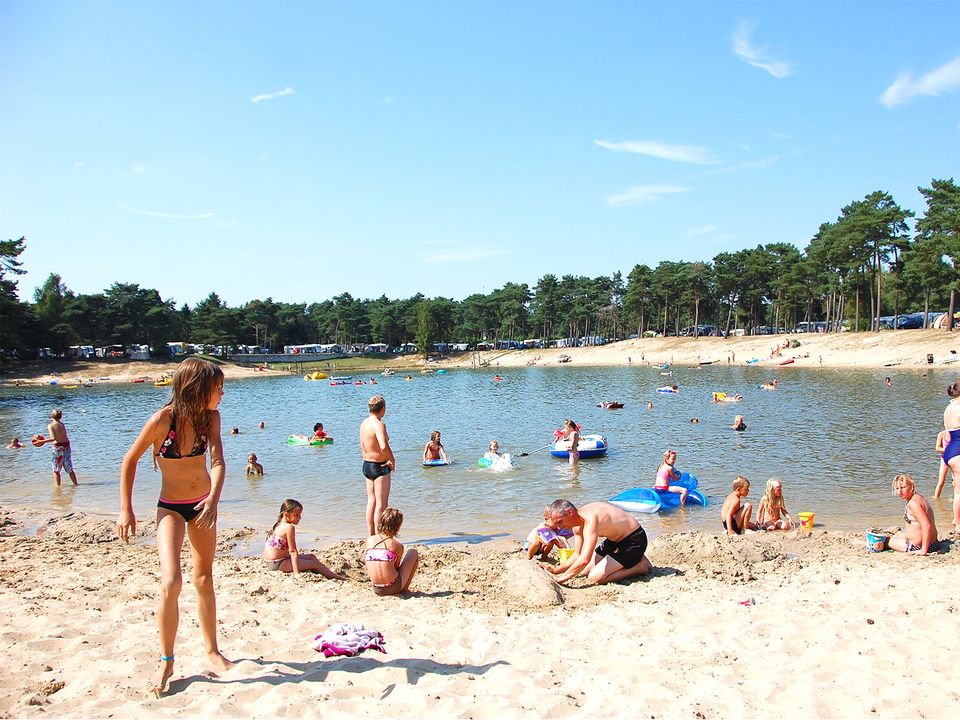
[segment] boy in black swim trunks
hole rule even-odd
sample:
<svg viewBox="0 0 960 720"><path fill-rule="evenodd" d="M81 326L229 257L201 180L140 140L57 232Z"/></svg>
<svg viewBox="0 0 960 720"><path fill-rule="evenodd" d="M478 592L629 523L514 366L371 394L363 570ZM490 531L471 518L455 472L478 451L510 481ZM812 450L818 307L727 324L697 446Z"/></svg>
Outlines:
<svg viewBox="0 0 960 720"><path fill-rule="evenodd" d="M574 546L580 551L558 566L542 565L549 572L558 576L554 580L560 585L584 573L591 584L601 584L649 573L652 567L645 555L647 538L644 530L632 515L610 504L602 502L589 503L578 510L569 500L558 499L548 506L550 525L558 530L572 530L574 537ZM600 536L606 539L598 543Z"/></svg>
<svg viewBox="0 0 960 720"><path fill-rule="evenodd" d="M747 529L757 531L758 526L751 518L753 509L750 503L741 504L741 499L749 495L750 481L742 476L737 476L733 482L732 487L733 492L725 499L721 512L721 523L726 535L740 535Z"/></svg>
<svg viewBox="0 0 960 720"><path fill-rule="evenodd" d="M389 437L382 419L386 411L386 403L383 395L374 395L368 402L369 416L360 424L360 444L362 460L362 471L366 481L367 498L366 511L366 520L369 537L376 533L375 520L388 505L392 473L396 467L395 458L389 443Z"/></svg>

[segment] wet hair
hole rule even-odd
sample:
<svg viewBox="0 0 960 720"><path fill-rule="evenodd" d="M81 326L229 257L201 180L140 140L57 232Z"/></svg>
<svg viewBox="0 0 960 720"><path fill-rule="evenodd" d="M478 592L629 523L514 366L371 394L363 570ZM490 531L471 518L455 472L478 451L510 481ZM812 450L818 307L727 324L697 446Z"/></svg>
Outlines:
<svg viewBox="0 0 960 720"><path fill-rule="evenodd" d="M368 402L368 408L371 413L375 413L378 412L385 407L385 398L381 395L378 394L371 397Z"/></svg>
<svg viewBox="0 0 960 720"><path fill-rule="evenodd" d="M322 429L323 427L323 423L317 422L313 427L314 432L315 432Z"/></svg>
<svg viewBox="0 0 960 720"><path fill-rule="evenodd" d="M947 393L949 397L954 398L960 397L960 381L956 381L947 387Z"/></svg>
<svg viewBox="0 0 960 720"><path fill-rule="evenodd" d="M403 513L399 509L392 507L387 507L381 513L377 525L377 529L378 533L393 537L398 535L404 519Z"/></svg>
<svg viewBox="0 0 960 720"><path fill-rule="evenodd" d="M432 442L438 442L441 435L441 432L437 430L436 430L431 433L431 436L430 441Z"/></svg>
<svg viewBox="0 0 960 720"><path fill-rule="evenodd" d="M892 482L892 488L895 493L896 491L896 487L899 482L905 484L911 488L916 492L916 486L912 475L906 473L902 473L895 476Z"/></svg>
<svg viewBox="0 0 960 720"><path fill-rule="evenodd" d="M785 502L781 493L779 497L773 495L773 490L778 486L782 487L782 479L775 477L770 477L766 483L765 490L761 504L768 509L780 508L781 510L785 510Z"/></svg>
<svg viewBox="0 0 960 720"><path fill-rule="evenodd" d="M196 448L200 445L200 437L208 434L210 423L208 406L213 393L222 387L224 378L222 370L211 362L200 358L192 357L182 361L173 375L173 391L170 398L164 407L170 406L179 423L174 441L180 454L185 454L186 449L180 446L184 437L183 428L189 424L195 435L194 444Z"/></svg>
<svg viewBox="0 0 960 720"><path fill-rule="evenodd" d="M268 536L272 535L276 528L284 518L284 513L292 513L303 509L303 505L298 501L294 499L285 499L281 505L277 520L276 521L268 534Z"/></svg>
<svg viewBox="0 0 960 720"><path fill-rule="evenodd" d="M732 489L735 491L745 487L749 488L751 482L746 478L742 476L738 475L735 479L732 484Z"/></svg>
<svg viewBox="0 0 960 720"><path fill-rule="evenodd" d="M257 455L254 453L250 453L248 456L248 462L255 462L257 459Z"/></svg>
<svg viewBox="0 0 960 720"><path fill-rule="evenodd" d="M496 445L499 449L499 444L497 440L493 438L488 445L488 447L492 452L493 450L493 446Z"/></svg>
<svg viewBox="0 0 960 720"><path fill-rule="evenodd" d="M59 421L62 416L62 411L58 408L56 408L51 411L50 416L53 419Z"/></svg>
<svg viewBox="0 0 960 720"><path fill-rule="evenodd" d="M569 500L563 499L557 499L547 506L551 520L554 515L565 515L571 510L576 511L576 507Z"/></svg>

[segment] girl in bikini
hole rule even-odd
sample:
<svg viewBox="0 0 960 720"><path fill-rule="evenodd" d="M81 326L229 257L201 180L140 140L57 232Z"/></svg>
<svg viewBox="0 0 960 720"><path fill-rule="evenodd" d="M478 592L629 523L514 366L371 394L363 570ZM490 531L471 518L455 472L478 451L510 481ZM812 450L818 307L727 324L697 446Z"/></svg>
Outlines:
<svg viewBox="0 0 960 720"><path fill-rule="evenodd" d="M778 478L771 478L766 482L765 492L758 507L757 523L762 530L789 530L796 526L793 520L787 511L782 493L782 481Z"/></svg>
<svg viewBox="0 0 960 720"><path fill-rule="evenodd" d="M404 547L396 539L403 521L403 513L394 507L386 507L378 519L377 534L368 537L364 558L366 570L373 584L373 592L379 596L394 595L407 591L418 567L420 553L414 548L404 553Z"/></svg>
<svg viewBox="0 0 960 720"><path fill-rule="evenodd" d="M680 475L674 468L677 456L677 452L669 449L663 452L663 460L657 470L654 490L667 491L681 495L680 501L680 505L684 506L689 491L686 487L679 485L670 485L671 481L680 481Z"/></svg>
<svg viewBox="0 0 960 720"><path fill-rule="evenodd" d="M287 499L281 505L277 520L267 537L263 555L268 570L298 574L304 571L315 571L329 579L346 580L346 576L335 572L326 566L312 553L299 553L296 542L296 528L302 517L303 505L295 499Z"/></svg>
<svg viewBox="0 0 960 720"><path fill-rule="evenodd" d="M432 431L430 440L424 447L422 458L424 462L429 461L441 460L447 463L447 458L444 447L440 441L441 434L440 431Z"/></svg>
<svg viewBox="0 0 960 720"><path fill-rule="evenodd" d="M890 538L889 547L894 550L907 553L923 555L928 554L930 546L937 542L938 538L932 506L924 497L916 493L915 482L910 474L897 474L893 480L892 487L894 494L907 501L903 516L905 528Z"/></svg>
<svg viewBox="0 0 960 720"><path fill-rule="evenodd" d="M227 670L234 664L220 653L217 641L216 602L212 570L216 546L216 527L218 506L225 475L221 435L221 417L217 408L223 396L223 373L216 365L198 358L188 358L180 364L173 378L173 392L169 401L148 419L139 435L123 458L120 475L120 513L116 525L117 535L126 542L136 533L136 519L132 504L132 494L138 460L151 447L154 465L161 472L161 486L156 516L156 543L160 559L161 587L157 617L160 639L160 664L149 690L157 695L164 692L174 669L174 650L179 620L179 595L182 584L181 551L185 535L189 535L200 628L203 636L207 662L215 672Z"/></svg>

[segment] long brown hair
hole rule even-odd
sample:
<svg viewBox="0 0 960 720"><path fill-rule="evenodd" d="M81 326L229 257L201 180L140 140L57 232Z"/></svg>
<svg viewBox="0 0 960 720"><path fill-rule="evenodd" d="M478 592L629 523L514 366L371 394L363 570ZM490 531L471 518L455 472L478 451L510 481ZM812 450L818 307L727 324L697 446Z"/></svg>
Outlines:
<svg viewBox="0 0 960 720"><path fill-rule="evenodd" d="M208 407L212 394L222 386L224 378L223 372L219 367L204 359L192 357L182 361L173 375L173 391L170 399L165 406L171 406L173 413L179 424L174 442L179 453L183 454L186 450L182 446L183 430L187 425L194 430L194 444L191 451L200 446L200 437L206 437L210 424Z"/></svg>
<svg viewBox="0 0 960 720"><path fill-rule="evenodd" d="M298 510L302 510L303 506L300 502L294 499L286 499L281 505L277 520L268 534L268 537L273 534L276 528L283 519L285 513L292 513Z"/></svg>

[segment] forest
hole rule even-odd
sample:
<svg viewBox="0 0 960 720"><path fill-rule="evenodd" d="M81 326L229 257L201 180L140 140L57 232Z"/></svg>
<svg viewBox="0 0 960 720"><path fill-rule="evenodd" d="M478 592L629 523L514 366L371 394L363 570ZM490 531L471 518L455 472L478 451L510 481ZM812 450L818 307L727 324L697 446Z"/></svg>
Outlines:
<svg viewBox="0 0 960 720"><path fill-rule="evenodd" d="M27 246L27 238L0 241L0 350L26 358L43 346L59 353L74 345L148 344L159 352L175 341L218 346L254 345L282 352L283 346L309 343L362 344L381 342L391 347L410 342L423 350L436 342L576 338L601 335L609 340L656 334L679 334L683 328L711 325L721 331L792 328L799 322L826 321L828 329L878 330L883 316L948 310L952 319L960 264L960 190L951 177L918 189L927 204L920 214L901 207L887 192L876 191L843 207L836 220L822 223L803 251L789 243L771 243L694 261L662 260L654 267L637 263L625 277L620 270L601 277L544 274L533 287L511 281L487 294L472 294L460 300L419 295L403 299L359 299L346 292L332 298L294 303L275 302L270 298L250 300L240 307L229 307L213 292L192 307L163 297L160 290L117 281L101 293L85 294L70 291L62 274L51 274L30 300L19 299L17 278L25 272L19 257Z"/></svg>

